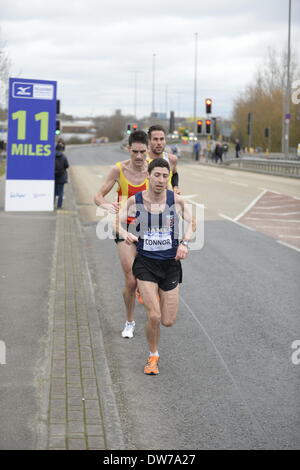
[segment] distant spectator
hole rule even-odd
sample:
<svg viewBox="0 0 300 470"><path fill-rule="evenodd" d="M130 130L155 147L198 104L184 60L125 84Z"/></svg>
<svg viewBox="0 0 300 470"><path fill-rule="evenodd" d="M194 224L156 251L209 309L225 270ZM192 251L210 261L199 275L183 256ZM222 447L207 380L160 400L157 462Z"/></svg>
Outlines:
<svg viewBox="0 0 300 470"><path fill-rule="evenodd" d="M223 148L219 141L218 143L217 141L214 152L215 161L217 164L219 159L222 163L223 161L222 156L223 152Z"/></svg>
<svg viewBox="0 0 300 470"><path fill-rule="evenodd" d="M56 197L58 197L57 205L57 209L62 209L64 190L64 185L68 180L67 168L69 168L69 164L67 158L63 153L63 148L64 150L63 144L59 143L56 145L55 168L55 185L54 206L56 201Z"/></svg>
<svg viewBox="0 0 300 470"><path fill-rule="evenodd" d="M199 161L199 155L201 147L199 142L197 142L199 141L195 142L194 147L195 160L198 161Z"/></svg>
<svg viewBox="0 0 300 470"><path fill-rule="evenodd" d="M176 155L177 157L178 155L178 146L175 144L174 143L171 147L171 150L172 154Z"/></svg>
<svg viewBox="0 0 300 470"><path fill-rule="evenodd" d="M229 147L227 143L223 143L223 150L225 161L226 159L226 158Z"/></svg>
<svg viewBox="0 0 300 470"><path fill-rule="evenodd" d="M236 154L236 158L239 158L240 154L239 156L239 153L241 149L240 143L238 138L237 140L236 138L236 144L235 148Z"/></svg>
<svg viewBox="0 0 300 470"><path fill-rule="evenodd" d="M65 149L65 143L64 141L60 136L57 141L57 144L60 144L62 148L62 151L66 150Z"/></svg>

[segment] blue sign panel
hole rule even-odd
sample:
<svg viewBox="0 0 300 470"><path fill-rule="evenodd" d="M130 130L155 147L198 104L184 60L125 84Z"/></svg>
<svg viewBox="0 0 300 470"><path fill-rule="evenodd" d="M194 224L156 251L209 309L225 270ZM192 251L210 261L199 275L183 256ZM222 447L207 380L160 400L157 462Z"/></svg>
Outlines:
<svg viewBox="0 0 300 470"><path fill-rule="evenodd" d="M51 81L11 78L9 81L9 106L8 129L7 160L7 180L54 180L55 142L56 114L56 81Z"/></svg>

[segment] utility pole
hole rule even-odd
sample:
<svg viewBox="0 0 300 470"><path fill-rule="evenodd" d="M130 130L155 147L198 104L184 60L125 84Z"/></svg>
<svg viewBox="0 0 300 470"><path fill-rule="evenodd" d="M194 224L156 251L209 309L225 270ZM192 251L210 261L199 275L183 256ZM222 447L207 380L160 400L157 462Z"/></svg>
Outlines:
<svg viewBox="0 0 300 470"><path fill-rule="evenodd" d="M137 75L141 72L139 71L135 71L133 72L134 74L134 115L136 119L137 117Z"/></svg>
<svg viewBox="0 0 300 470"><path fill-rule="evenodd" d="M155 64L156 54L153 54L152 74L152 113L155 113Z"/></svg>
<svg viewBox="0 0 300 470"><path fill-rule="evenodd" d="M193 114L194 124L194 135L198 134L197 133L197 58L198 52L197 54L198 38L198 33L195 33L195 53L194 72L194 110Z"/></svg>
<svg viewBox="0 0 300 470"><path fill-rule="evenodd" d="M166 85L165 92L165 112L167 118L168 115L168 85Z"/></svg>
<svg viewBox="0 0 300 470"><path fill-rule="evenodd" d="M285 158L288 159L289 155L289 144L290 122L290 88L291 90L290 81L290 66L291 44L291 0L289 0L289 10L288 33L288 50L287 65L286 88L285 95L284 118L284 150Z"/></svg>

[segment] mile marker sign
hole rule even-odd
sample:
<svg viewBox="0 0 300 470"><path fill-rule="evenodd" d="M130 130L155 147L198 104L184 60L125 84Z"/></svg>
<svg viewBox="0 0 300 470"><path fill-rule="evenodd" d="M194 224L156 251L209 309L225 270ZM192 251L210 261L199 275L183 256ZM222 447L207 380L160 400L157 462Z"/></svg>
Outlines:
<svg viewBox="0 0 300 470"><path fill-rule="evenodd" d="M56 103L56 81L35 80L16 78L10 78L9 86L8 130L5 205L5 211L52 211L54 203L54 173L55 151Z"/></svg>

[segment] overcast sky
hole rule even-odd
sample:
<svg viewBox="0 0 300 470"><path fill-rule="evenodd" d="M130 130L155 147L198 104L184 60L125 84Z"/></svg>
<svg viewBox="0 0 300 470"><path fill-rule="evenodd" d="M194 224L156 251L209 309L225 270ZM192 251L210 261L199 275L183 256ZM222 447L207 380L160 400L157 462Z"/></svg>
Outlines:
<svg viewBox="0 0 300 470"><path fill-rule="evenodd" d="M137 78L137 116L141 117L152 112L152 82L153 54L155 54L155 111L162 112L174 110L177 115L192 116L194 96L195 33L198 33L198 50L197 115L204 115L204 98L213 98L213 114L230 118L234 99L252 79L257 68L266 56L269 47L274 47L280 56L283 49L287 47L288 23L288 0L154 0L141 2L120 0L53 0L46 2L39 0L0 0L1 45L5 47L11 61L11 76L57 81L62 112L69 113L77 116L111 114L118 108L125 114L134 113L135 77ZM300 0L292 0L292 45L295 51L299 50L300 38Z"/></svg>

